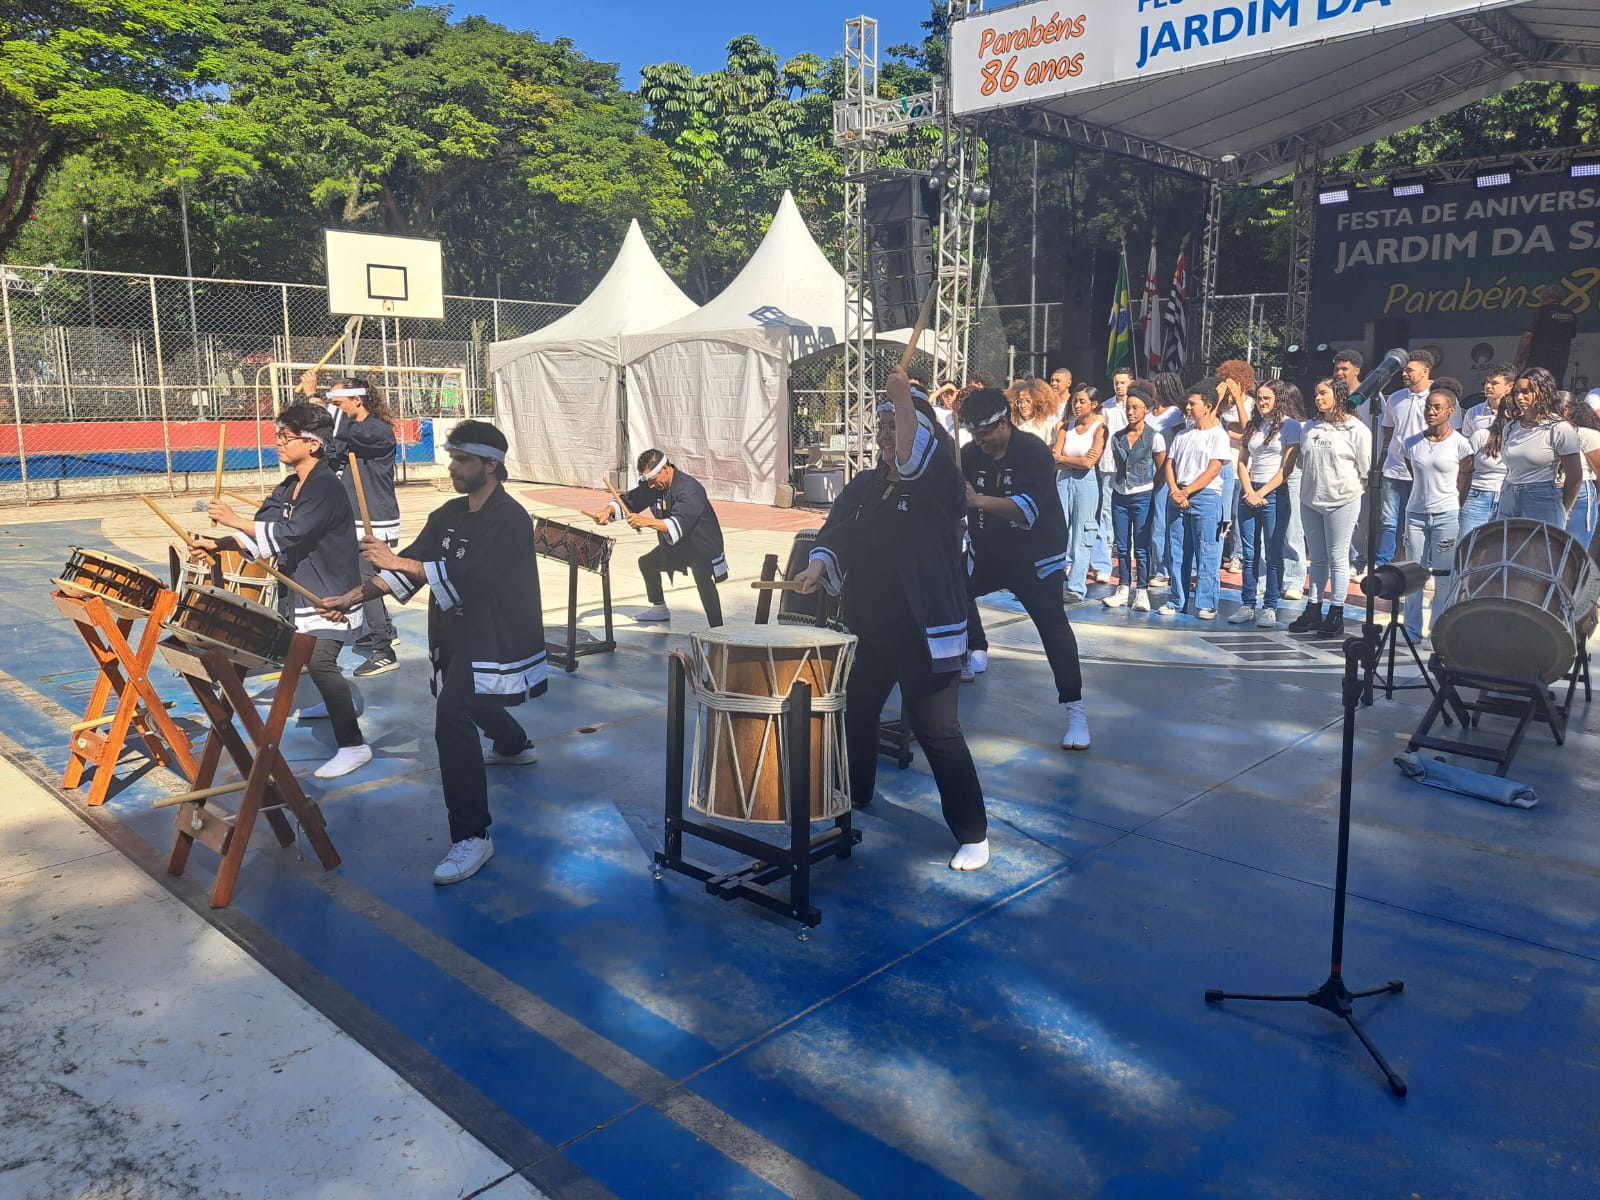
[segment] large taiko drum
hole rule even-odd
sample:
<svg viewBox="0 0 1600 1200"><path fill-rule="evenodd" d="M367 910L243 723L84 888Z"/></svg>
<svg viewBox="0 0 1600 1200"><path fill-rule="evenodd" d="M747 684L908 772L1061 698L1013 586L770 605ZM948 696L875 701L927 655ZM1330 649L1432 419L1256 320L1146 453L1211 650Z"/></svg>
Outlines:
<svg viewBox="0 0 1600 1200"><path fill-rule="evenodd" d="M216 587L267 608L276 608L278 582L264 567L236 550L224 550L200 559L189 559L184 562L178 582L180 593L195 585Z"/></svg>
<svg viewBox="0 0 1600 1200"><path fill-rule="evenodd" d="M1473 530L1456 548L1452 577L1432 632L1435 650L1446 666L1508 678L1554 683L1568 672L1577 653L1581 630L1600 596L1600 573L1575 539L1556 526L1531 519L1515 518L1489 522Z"/></svg>
<svg viewBox="0 0 1600 1200"><path fill-rule="evenodd" d="M62 592L79 599L100 598L115 616L130 619L148 615L163 587L159 578L151 572L111 555L72 546L61 576L52 580Z"/></svg>
<svg viewBox="0 0 1600 1200"><path fill-rule="evenodd" d="M189 587L182 595L176 612L163 628L181 643L200 650L217 650L235 664L245 667L281 667L287 656L295 630L294 625L273 610L220 588L203 584Z"/></svg>
<svg viewBox="0 0 1600 1200"><path fill-rule="evenodd" d="M717 818L754 823L787 823L790 809L785 784L789 752L782 708L795 682L804 681L811 689L809 817L812 821L828 820L849 812L850 802L843 721L845 692L857 642L855 636L830 630L777 625L723 626L692 633L693 669L692 687L700 709L697 723L690 803L692 809Z"/></svg>

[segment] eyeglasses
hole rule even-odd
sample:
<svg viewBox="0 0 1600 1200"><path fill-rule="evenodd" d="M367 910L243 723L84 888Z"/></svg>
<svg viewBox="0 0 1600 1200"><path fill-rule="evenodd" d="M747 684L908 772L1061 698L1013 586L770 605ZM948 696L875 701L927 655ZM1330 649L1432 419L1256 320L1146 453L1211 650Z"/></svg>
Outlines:
<svg viewBox="0 0 1600 1200"><path fill-rule="evenodd" d="M281 430L276 433L275 441L279 444L285 444L289 442L307 440L301 435L294 435Z"/></svg>

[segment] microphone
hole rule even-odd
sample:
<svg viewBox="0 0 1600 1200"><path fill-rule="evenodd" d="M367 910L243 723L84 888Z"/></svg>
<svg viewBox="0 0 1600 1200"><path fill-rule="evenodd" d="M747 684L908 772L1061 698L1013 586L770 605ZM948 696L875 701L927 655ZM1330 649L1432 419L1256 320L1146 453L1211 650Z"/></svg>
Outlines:
<svg viewBox="0 0 1600 1200"><path fill-rule="evenodd" d="M1381 361L1351 392L1346 403L1353 411L1366 401L1376 398L1382 399L1384 391L1409 361L1409 350L1402 347L1389 350Z"/></svg>

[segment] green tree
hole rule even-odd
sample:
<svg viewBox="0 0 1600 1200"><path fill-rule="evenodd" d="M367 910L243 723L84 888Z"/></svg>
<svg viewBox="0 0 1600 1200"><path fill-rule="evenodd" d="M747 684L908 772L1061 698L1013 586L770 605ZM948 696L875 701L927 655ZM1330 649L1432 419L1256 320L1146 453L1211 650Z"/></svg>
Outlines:
<svg viewBox="0 0 1600 1200"><path fill-rule="evenodd" d="M241 167L247 158L202 119L206 107L200 88L216 78L221 30L216 0L121 0L116 5L87 0L27 0L0 13L0 146L6 148L0 170L0 255L10 249L33 214L46 181L73 154L94 148L106 159L145 163L162 156L163 148L187 143L194 157Z"/></svg>

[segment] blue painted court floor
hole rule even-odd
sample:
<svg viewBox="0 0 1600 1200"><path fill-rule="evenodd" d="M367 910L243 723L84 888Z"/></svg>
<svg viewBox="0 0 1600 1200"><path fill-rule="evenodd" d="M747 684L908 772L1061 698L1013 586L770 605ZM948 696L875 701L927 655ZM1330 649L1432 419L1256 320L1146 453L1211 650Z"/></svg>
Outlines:
<svg viewBox="0 0 1600 1200"><path fill-rule="evenodd" d="M1000 597L983 607L993 649L989 670L961 692L962 717L988 799L993 860L983 872L949 871L952 844L921 754L903 771L882 759L876 804L855 819L864 836L851 858L820 863L812 878L823 921L803 943L794 924L650 866L662 841L668 657L702 621L692 587L674 589L671 629L634 625L643 590L624 539L613 563L619 649L553 675L548 695L515 711L540 747L536 766L490 768L496 857L469 883L436 889L430 871L449 847L432 740L422 604L397 610L403 670L359 683L372 766L324 785L309 774L332 750L326 723L292 723L283 750L322 810L344 864L333 872L258 830L229 909L206 907L216 857L198 845L182 878L163 874L176 811L151 805L184 785L130 752L106 809L88 814L79 791L61 799L550 1197L1573 1197L1600 1194L1600 719L1580 700L1563 747L1535 727L1510 772L1539 794L1532 810L1504 808L1410 783L1391 762L1419 721L1424 693L1405 691L1358 714L1344 971L1353 989L1403 979L1404 993L1357 1002L1357 1019L1410 1086L1398 1099L1343 1022L1307 1004L1204 1003L1205 989L1305 993L1328 977L1341 735L1337 646L1187 619L1162 623L1087 601L1070 609L1082 645L1093 749L1074 755L1058 748L1064 724L1032 625ZM35 778L57 780L94 670L48 594L71 544L160 561L158 529L123 536L134 510L125 504L0 513L0 751ZM729 620L750 620L761 550L786 553L790 530L730 522ZM543 563L547 625L564 612L565 574ZM409 528L445 497L414 487L401 496ZM163 665L155 683L192 722L196 706ZM584 626L598 629L598 589L583 577ZM533 488L516 488L534 511L572 519Z"/></svg>

